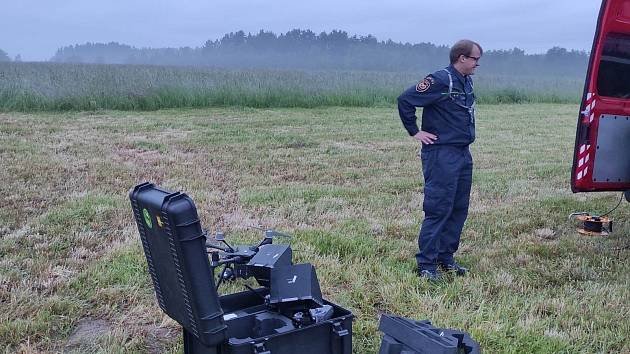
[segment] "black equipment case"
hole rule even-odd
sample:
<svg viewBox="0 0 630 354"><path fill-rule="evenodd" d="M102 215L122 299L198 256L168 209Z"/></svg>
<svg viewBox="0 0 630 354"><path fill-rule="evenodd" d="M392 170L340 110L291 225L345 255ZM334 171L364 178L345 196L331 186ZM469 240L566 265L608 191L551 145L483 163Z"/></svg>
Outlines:
<svg viewBox="0 0 630 354"><path fill-rule="evenodd" d="M480 354L481 350L479 344L471 338L469 334L460 330L439 328L434 327L429 320L417 321L395 316L383 314L380 319L379 330L384 334L379 352L379 354Z"/></svg>
<svg viewBox="0 0 630 354"><path fill-rule="evenodd" d="M271 308L263 299L269 294L269 289L265 288L226 295L219 297L216 288L206 248L206 237L202 230L195 205L191 198L180 192L172 193L161 189L150 183L142 183L129 192L132 206L159 306L169 316L183 327L184 353L223 354L350 354L352 350L352 313L344 308L323 300L326 305L332 306L334 312L330 319L304 326L296 325L290 318Z"/></svg>

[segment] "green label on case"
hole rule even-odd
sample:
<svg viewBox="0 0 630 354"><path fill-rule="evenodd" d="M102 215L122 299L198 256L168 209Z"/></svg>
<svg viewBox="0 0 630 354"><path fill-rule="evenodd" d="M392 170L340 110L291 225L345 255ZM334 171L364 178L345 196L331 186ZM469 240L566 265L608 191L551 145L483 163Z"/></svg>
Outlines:
<svg viewBox="0 0 630 354"><path fill-rule="evenodd" d="M148 227L152 229L152 222L151 217L147 209L145 208L143 208L143 214L145 222Z"/></svg>

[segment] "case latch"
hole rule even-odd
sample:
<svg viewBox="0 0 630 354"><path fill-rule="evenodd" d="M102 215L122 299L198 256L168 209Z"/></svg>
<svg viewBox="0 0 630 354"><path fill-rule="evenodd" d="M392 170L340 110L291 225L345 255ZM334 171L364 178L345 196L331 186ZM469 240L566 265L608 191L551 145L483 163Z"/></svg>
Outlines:
<svg viewBox="0 0 630 354"><path fill-rule="evenodd" d="M339 337L343 337L349 334L349 331L343 327L341 322L335 322L331 325L333 325L333 333Z"/></svg>
<svg viewBox="0 0 630 354"><path fill-rule="evenodd" d="M271 354L271 351L267 350L265 346L265 342L256 342L258 343L253 343L254 349L254 353L257 354Z"/></svg>

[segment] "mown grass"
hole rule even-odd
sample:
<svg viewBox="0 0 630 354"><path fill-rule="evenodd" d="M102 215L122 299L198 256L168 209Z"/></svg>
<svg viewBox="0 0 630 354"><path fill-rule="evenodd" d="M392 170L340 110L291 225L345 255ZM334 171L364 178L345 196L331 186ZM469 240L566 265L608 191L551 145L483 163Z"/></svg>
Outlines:
<svg viewBox="0 0 630 354"><path fill-rule="evenodd" d="M164 108L245 107L257 108L343 106L358 107L389 106L394 103L400 92L416 83L429 72L306 71L256 70L235 70L127 65L70 64L46 63L0 63L0 111L91 111L103 109L151 111ZM579 99L583 83L583 77L518 76L493 75L480 71L476 78L476 91L479 103L575 103Z"/></svg>
<svg viewBox="0 0 630 354"><path fill-rule="evenodd" d="M5 352L182 352L178 326L161 313L157 305L126 193L135 184L148 180L170 189L185 191L195 199L204 227L221 227L234 242L251 242L261 235L247 226L262 224L293 234L294 261L314 263L325 297L354 311L354 353L375 353L379 347L378 317L382 312L431 321L437 326L461 328L478 340L486 353L628 353L630 280L628 268L629 203L624 203L614 214L616 231L606 238L580 236L567 216L574 211L604 212L617 202L618 193L571 194L568 184L577 105L533 104L525 105L479 105L478 140L472 147L476 165L470 217L465 228L458 258L473 274L433 286L414 275L417 229L422 216L422 183L416 145L404 132L394 107L360 108L345 107L276 109L228 108L163 110L143 113L118 111L0 114L0 155L2 160L0 194L0 342ZM242 290L241 283L227 285L225 291Z"/></svg>

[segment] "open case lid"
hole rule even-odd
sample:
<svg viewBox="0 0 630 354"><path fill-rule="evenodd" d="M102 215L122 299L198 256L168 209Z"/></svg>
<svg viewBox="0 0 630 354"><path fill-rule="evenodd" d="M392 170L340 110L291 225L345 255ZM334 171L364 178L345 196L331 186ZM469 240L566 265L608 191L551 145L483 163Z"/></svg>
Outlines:
<svg viewBox="0 0 630 354"><path fill-rule="evenodd" d="M159 305L164 312L207 346L216 346L226 340L226 328L205 245L206 239L202 231L196 208L192 199L185 194L177 192L173 193L161 189L150 183L144 183L135 187L129 194L133 210Z"/></svg>
<svg viewBox="0 0 630 354"><path fill-rule="evenodd" d="M578 120L571 180L571 187L574 192L599 191L619 191L630 190L630 0L603 0L601 7L591 53Z"/></svg>

